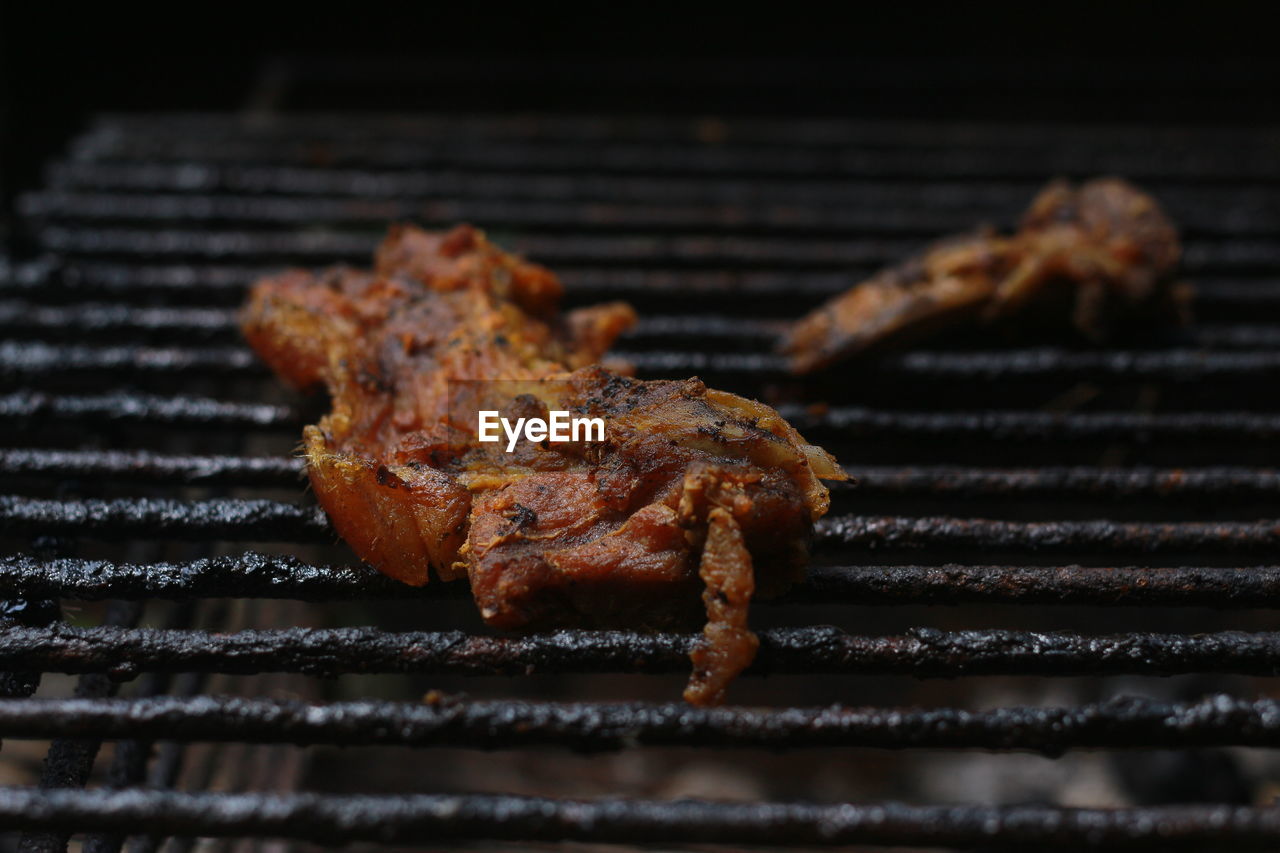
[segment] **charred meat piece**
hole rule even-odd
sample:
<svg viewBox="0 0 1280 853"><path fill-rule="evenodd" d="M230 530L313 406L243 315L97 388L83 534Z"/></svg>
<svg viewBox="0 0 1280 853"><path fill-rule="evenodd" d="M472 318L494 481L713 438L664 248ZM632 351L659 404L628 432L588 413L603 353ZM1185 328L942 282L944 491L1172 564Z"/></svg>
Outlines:
<svg viewBox="0 0 1280 853"><path fill-rule="evenodd" d="M712 704L755 655L756 641L747 626L746 609L752 594L777 595L803 574L813 522L828 509L828 492L818 478L845 479L832 458L809 443L768 406L705 387L699 380L641 381L596 364L612 341L635 320L628 305L610 304L558 314L561 285L548 271L503 252L467 225L441 235L398 226L378 250L374 271L289 272L257 283L242 317L246 338L283 379L301 389L328 387L333 411L304 431L304 448L313 489L335 527L360 557L394 578L420 586L432 572L446 580L468 576L479 611L489 624L506 629L542 629L556 626L674 628L698 624L702 588L707 624L686 698ZM603 433L567 441L479 442L478 412L495 411L512 423L558 411L603 419Z"/></svg>
<svg viewBox="0 0 1280 853"><path fill-rule="evenodd" d="M1024 332L1067 327L1089 339L1102 340L1118 327L1135 322L1184 321L1191 290L1173 279L1181 251L1176 229L1152 198L1120 179L1094 179L1075 189L1064 182L1053 182L1034 199L1017 232L1007 237L988 230L939 242L917 257L882 272L833 299L792 326L780 346L795 373L808 373L850 356L916 342L942 330L965 326Z"/></svg>

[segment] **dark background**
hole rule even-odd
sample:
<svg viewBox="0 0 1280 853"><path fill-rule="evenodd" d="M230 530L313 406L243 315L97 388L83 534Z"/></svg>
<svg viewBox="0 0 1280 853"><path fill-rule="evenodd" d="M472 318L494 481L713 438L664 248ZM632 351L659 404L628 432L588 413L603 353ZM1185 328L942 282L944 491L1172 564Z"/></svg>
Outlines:
<svg viewBox="0 0 1280 853"><path fill-rule="evenodd" d="M219 5L163 6L4 3L0 10L0 226L9 220L14 195L40 183L39 166L98 110L378 109L500 112L518 110L708 114L795 114L1049 122L1131 121L1137 123L1218 124L1278 123L1280 102L1273 30L1266 4L1072 3L778 5L697 11L682 3L574 9L532 3L504 8L491 4Z"/></svg>

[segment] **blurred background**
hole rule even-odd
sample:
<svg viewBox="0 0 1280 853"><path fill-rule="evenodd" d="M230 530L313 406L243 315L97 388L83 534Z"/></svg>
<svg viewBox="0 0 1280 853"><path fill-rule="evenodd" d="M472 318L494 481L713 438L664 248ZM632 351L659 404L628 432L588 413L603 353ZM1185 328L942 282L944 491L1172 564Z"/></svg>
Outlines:
<svg viewBox="0 0 1280 853"><path fill-rule="evenodd" d="M38 183L40 164L99 110L406 110L503 112L524 110L692 115L790 115L1015 121L1137 121L1203 125L1275 122L1278 60L1255 3L1082 3L1047 8L1021 3L948 4L913 2L869 5L837 18L818 6L734 10L732 14L665 3L563 10L531 5L500 9L474 3L411 9L375 2L348 13L323 13L271 4L230 4L151 16L104 8L67 10L9 0L2 5L0 87L4 199Z"/></svg>

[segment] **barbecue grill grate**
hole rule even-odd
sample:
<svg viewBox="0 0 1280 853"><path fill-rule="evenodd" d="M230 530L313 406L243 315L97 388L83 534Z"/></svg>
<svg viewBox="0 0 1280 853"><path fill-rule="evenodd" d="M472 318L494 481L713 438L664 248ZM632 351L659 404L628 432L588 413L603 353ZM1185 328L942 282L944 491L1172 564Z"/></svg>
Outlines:
<svg viewBox="0 0 1280 853"><path fill-rule="evenodd" d="M1280 410L1266 390L1280 373L1280 220L1271 132L812 121L690 122L609 118L292 117L266 122L196 116L104 116L20 205L37 259L0 264L0 466L9 494L0 497L0 596L11 600L0 639L0 736L55 741L41 786L0 789L0 829L24 830L23 849L62 849L76 831L96 850L151 849L163 838L271 836L317 841L562 840L780 845L1042 846L1280 844L1280 816L1262 805L1138 805L1110 810L1015 804L938 806L535 798L481 794L365 795L175 790L188 742L632 751L644 747L978 749L1059 755L1075 749L1280 747L1280 709L1271 680L1225 681L1222 676L1276 676L1280 634L1263 630L1280 596L1280 473L1266 447L1280 432ZM818 562L804 586L755 614L765 625L756 674L1118 676L1214 673L1214 694L1203 698L1113 697L1052 707L968 709L960 682L948 708L860 707L861 680L839 679L811 693L847 702L790 708L780 693L756 689L769 706L701 710L664 702L432 697L426 702L285 699L224 678L241 696L207 694L205 679L248 673L469 675L684 672L689 635L569 631L520 639L476 633L462 589L400 587L361 567L323 561L333 531L301 493L299 464L287 454L313 403L285 398L237 337L233 308L255 276L280 264L365 260L387 219L442 225L473 219L501 242L561 271L573 302L630 298L647 317L621 348L645 375L699 374L730 389L775 399L809 438L831 448L861 480L818 527ZM940 233L984 220L1006 225L1046 176L1120 172L1148 185L1187 229L1187 271L1199 284L1199 326L1106 350L964 346L899 354L833 379L789 380L768 347L781 321ZM438 631L226 623L225 599L437 603L451 621ZM904 604L909 627L880 632L815 626L839 608ZM67 623L45 602L152 601L146 612L116 603L99 626ZM1032 630L1069 603L1107 626L1125 604L1123 630ZM40 673L82 673L74 698L34 697ZM119 741L103 781L84 790L101 741ZM961 611L977 629L916 605L1019 605ZM245 542L272 543L269 554L239 550Z"/></svg>

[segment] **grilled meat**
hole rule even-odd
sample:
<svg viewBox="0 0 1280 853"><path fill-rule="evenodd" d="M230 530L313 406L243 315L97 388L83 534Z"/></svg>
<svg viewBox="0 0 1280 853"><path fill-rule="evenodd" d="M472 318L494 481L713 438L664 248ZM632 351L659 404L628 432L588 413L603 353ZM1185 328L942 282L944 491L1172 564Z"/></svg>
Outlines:
<svg viewBox="0 0 1280 853"><path fill-rule="evenodd" d="M432 572L446 580L467 576L483 619L501 629L540 629L559 626L673 628L697 623L701 586L708 620L686 698L701 705L720 701L726 686L755 656L756 640L747 627L746 609L753 594L777 595L803 574L813 522L826 511L829 494L818 478L845 479L831 456L804 441L775 411L759 403L707 388L698 380L642 381L596 364L612 341L635 320L628 305L608 304L558 315L561 283L547 270L503 252L472 227L461 226L439 236L410 227L396 227L378 251L373 272L337 269L322 273L291 272L258 282L245 309L243 329L251 344L282 378L299 389L328 387L333 411L304 431L304 448L313 489L335 527L358 555L391 577L420 586ZM477 440L478 412L495 410L511 421L557 411L604 419L604 440L520 442L513 448Z"/></svg>
<svg viewBox="0 0 1280 853"><path fill-rule="evenodd" d="M1176 229L1153 199L1120 179L1095 179L1075 189L1064 182L1052 182L1033 201L1016 233L1005 237L989 229L939 242L921 255L882 272L832 300L794 324L780 346L796 373L808 373L850 356L918 341L944 329L967 326L1025 333L1067 326L1089 339L1103 339L1120 326L1137 321L1185 320L1190 289L1172 279L1181 253Z"/></svg>

